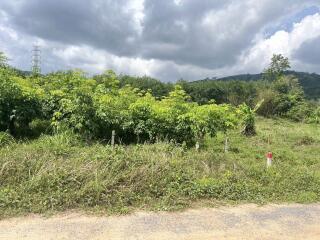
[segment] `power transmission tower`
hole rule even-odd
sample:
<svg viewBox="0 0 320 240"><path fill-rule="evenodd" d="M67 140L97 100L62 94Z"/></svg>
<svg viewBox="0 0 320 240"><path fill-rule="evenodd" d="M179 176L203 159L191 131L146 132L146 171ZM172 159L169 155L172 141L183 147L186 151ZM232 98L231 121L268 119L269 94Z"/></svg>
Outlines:
<svg viewBox="0 0 320 240"><path fill-rule="evenodd" d="M32 55L32 73L35 75L40 75L41 73L41 52L40 47L39 45L35 45L33 46Z"/></svg>

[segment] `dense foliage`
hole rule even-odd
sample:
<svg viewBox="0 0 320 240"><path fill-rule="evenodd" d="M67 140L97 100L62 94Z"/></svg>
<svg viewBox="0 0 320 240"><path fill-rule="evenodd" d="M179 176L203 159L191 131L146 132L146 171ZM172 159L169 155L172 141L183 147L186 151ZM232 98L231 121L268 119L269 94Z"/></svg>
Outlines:
<svg viewBox="0 0 320 240"><path fill-rule="evenodd" d="M218 131L225 132L229 129L236 127L245 117L241 107L237 108L226 104L220 105L209 103L201 106L192 101L180 85L176 85L165 97L155 97L151 92L138 89L128 85L121 85L119 78L114 72L108 71L92 78L88 77L81 71L70 71L53 73L43 76L28 76L23 78L16 72L11 69L1 68L0 73L0 131L8 131L15 136L36 136L46 132L57 132L70 129L88 139L110 139L112 129L117 132L117 140L125 143L164 140L173 141L179 143L193 144L197 141L202 141L206 135L215 136Z"/></svg>
<svg viewBox="0 0 320 240"><path fill-rule="evenodd" d="M285 72L289 67L288 59L275 54L269 67L265 72L266 80L246 82L240 81L202 81L189 83L181 80L176 84L164 83L148 77L117 76L113 71L107 71L102 74L90 77L80 70L74 71L63 71L42 75L25 75L8 66L6 56L0 54L0 131L6 131L15 136L36 137L43 133L57 132L71 129L88 140L95 139L110 140L112 129L117 132L117 140L125 143L164 140L173 141L179 143L193 144L197 142L202 142L205 136L214 136L220 131L225 132L241 124L244 126L243 134L250 135L255 134L254 125L255 112L266 117L285 117L297 121L303 121L313 123L319 123L319 105L305 100L304 91L295 77L286 75ZM258 105L260 106L253 110Z"/></svg>

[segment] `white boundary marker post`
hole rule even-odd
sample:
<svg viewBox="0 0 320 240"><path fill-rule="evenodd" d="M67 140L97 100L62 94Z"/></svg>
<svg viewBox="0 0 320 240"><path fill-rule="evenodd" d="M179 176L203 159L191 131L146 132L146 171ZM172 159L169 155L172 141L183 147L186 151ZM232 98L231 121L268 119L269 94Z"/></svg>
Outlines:
<svg viewBox="0 0 320 240"><path fill-rule="evenodd" d="M228 142L228 137L225 137L224 150L225 153L227 153L229 149Z"/></svg>
<svg viewBox="0 0 320 240"><path fill-rule="evenodd" d="M114 146L115 142L115 130L112 130L111 144L111 146Z"/></svg>
<svg viewBox="0 0 320 240"><path fill-rule="evenodd" d="M199 151L200 146L199 141L197 141L195 146L197 151Z"/></svg>

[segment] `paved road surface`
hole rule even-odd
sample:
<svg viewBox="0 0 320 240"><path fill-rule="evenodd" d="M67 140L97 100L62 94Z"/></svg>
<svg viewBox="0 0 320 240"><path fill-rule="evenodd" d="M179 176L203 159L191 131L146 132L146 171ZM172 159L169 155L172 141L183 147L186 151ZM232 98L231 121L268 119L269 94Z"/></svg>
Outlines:
<svg viewBox="0 0 320 240"><path fill-rule="evenodd" d="M224 207L213 209L205 209L189 210L184 212L166 213L150 213L140 212L126 216L114 217L97 217L76 213L67 213L48 218L44 218L39 216L33 216L4 220L0 221L0 239L11 240L44 240L48 239L57 240L67 239L74 240L143 240L149 240L153 239L160 240L199 240L228 240L232 239L237 240L250 240L252 239L263 240L279 239L284 240L320 240L320 204L306 205L296 205L271 205L260 207L253 205L245 205L234 207Z"/></svg>

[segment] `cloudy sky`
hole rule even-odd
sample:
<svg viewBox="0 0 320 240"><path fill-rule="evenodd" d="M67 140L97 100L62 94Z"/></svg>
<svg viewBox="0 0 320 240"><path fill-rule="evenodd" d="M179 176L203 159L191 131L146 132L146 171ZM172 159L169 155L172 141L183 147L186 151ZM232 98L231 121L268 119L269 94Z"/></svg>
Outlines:
<svg viewBox="0 0 320 240"><path fill-rule="evenodd" d="M42 51L42 66L43 72L74 68L80 68L90 73L98 73L110 68L119 73L135 75L148 75L164 81L174 81L181 78L191 80L242 73L259 73L266 67L273 53L282 53L290 59L294 70L320 73L320 0L314 0L119 0L0 0L0 50L9 55L11 65L26 70L30 69L31 51L33 44L40 44Z"/></svg>

